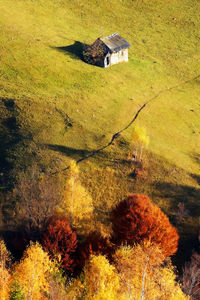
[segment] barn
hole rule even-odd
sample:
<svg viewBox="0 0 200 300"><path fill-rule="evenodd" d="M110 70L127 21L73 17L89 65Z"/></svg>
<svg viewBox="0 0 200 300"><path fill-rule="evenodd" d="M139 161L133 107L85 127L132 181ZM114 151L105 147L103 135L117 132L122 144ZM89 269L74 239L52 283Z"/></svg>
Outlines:
<svg viewBox="0 0 200 300"><path fill-rule="evenodd" d="M123 38L117 33L116 33L104 38L99 38L91 45L87 45L84 50L83 53L84 60L89 63L92 64L103 67L107 67L121 62L127 62L128 60L128 49L131 45Z"/></svg>

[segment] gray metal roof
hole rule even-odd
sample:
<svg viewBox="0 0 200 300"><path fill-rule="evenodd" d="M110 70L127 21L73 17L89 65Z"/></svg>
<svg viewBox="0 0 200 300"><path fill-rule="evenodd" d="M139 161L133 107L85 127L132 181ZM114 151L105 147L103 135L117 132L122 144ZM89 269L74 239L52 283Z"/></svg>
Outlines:
<svg viewBox="0 0 200 300"><path fill-rule="evenodd" d="M117 33L115 33L110 36L103 38L101 38L101 41L109 48L111 52L117 52L124 49L129 48L131 45L123 38Z"/></svg>

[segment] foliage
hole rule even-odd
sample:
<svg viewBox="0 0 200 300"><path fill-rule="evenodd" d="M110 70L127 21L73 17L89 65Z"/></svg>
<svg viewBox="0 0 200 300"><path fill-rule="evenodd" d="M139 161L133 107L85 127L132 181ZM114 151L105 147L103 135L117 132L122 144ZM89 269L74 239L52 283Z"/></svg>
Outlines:
<svg viewBox="0 0 200 300"><path fill-rule="evenodd" d="M12 284L10 288L9 294L10 298L10 300L25 300L25 297L22 287L16 279Z"/></svg>
<svg viewBox="0 0 200 300"><path fill-rule="evenodd" d="M10 254L6 247L6 246L3 240L0 240L0 299L5 300L9 299L8 298L10 282L11 277L8 268L10 261Z"/></svg>
<svg viewBox="0 0 200 300"><path fill-rule="evenodd" d="M126 243L129 245L133 245L140 242L149 240L157 245L161 248L163 253L165 257L172 255L177 251L178 241L179 237L175 228L171 225L167 216L161 211L159 207L153 204L147 196L136 194L130 194L128 198L118 204L113 210L111 214L111 218L113 230L113 241L117 244Z"/></svg>
<svg viewBox="0 0 200 300"><path fill-rule="evenodd" d="M61 262L56 261L58 260L53 260L52 265L52 271L48 279L49 285L49 290L48 297L53 300L65 300L69 298L67 298L66 285L66 277L64 276L64 272L61 267Z"/></svg>
<svg viewBox="0 0 200 300"><path fill-rule="evenodd" d="M61 263L61 267L69 274L69 273L73 272L75 264L74 259L74 254L76 250L77 244L77 239L76 234L70 227L68 218L64 217L56 218L58 217L52 217L49 222L45 231L42 237L42 243L43 247L49 254L52 259L57 259Z"/></svg>
<svg viewBox="0 0 200 300"><path fill-rule="evenodd" d="M85 241L80 244L78 248L77 255L77 267L76 272L79 274L82 270L84 266L86 261L89 259L90 255L104 255L108 257L110 257L112 250L113 252L112 247L107 238L102 236L100 232L95 231L91 233L86 237Z"/></svg>
<svg viewBox="0 0 200 300"><path fill-rule="evenodd" d="M29 299L40 300L43 294L49 292L49 284L47 280L52 269L52 264L47 253L43 251L42 247L37 243L31 245L25 252L20 262L16 266L14 272L14 280L17 280L21 287L23 286L25 297Z"/></svg>
<svg viewBox="0 0 200 300"><path fill-rule="evenodd" d="M69 288L70 299L105 299L122 300L129 299L140 300L144 299L161 300L184 300L188 299L182 292L179 285L176 283L174 271L170 263L169 263L164 266L160 265L163 261L164 257L160 249L156 246L149 243L145 243L134 247L128 246L124 246L118 249L113 256L114 261L114 265L111 265L104 255L91 255L89 261L85 264L84 272L80 277L72 282Z"/></svg>
<svg viewBox="0 0 200 300"><path fill-rule="evenodd" d="M138 121L140 126L145 126L151 138L149 157L153 154L155 167L151 164L152 178L137 186L137 192L156 195L154 199L169 215L174 213L174 197L185 199L188 208L197 208L195 197L198 193L197 180L189 174L199 174L199 157L197 149L199 144L199 89L198 80L163 93L160 90L193 77L199 72L199 53L194 51L199 42L198 33L200 22L198 1L192 1L188 7L188 0L173 0L173 10L171 1L153 1L87 1L81 0L69 1L19 1L1 1L0 22L1 37L0 62L2 72L1 81L1 109L4 108L5 114L4 125L8 123L8 114L13 108L4 105L3 99L12 98L18 108L18 119L19 137L14 130L5 130L5 141L1 138L1 150L3 141L7 153L17 139L22 139L22 148L14 147L14 157L9 154L6 158L17 171L22 168L18 158L25 164L24 151L28 152L31 159L36 160L39 149L44 151L46 160L54 152L56 160L62 160L68 155L78 159L90 149L96 149L98 145L103 145L115 131L125 125L135 111L147 100L159 92L159 97L146 107ZM88 43L93 42L97 36L107 36L116 30L116 24L120 34L130 42L129 63L116 65L107 70L94 67L74 58L68 50L60 52L60 46L68 47L76 40ZM104 169L107 164L114 166L117 176L128 179L129 191L135 192L131 178L127 178L128 168L121 163L129 149L123 145L115 151L111 148L90 160L92 165L97 165ZM187 232L187 237L197 228L199 213L194 212L193 216L183 228L183 233L192 224ZM57 112L57 108L74 121L72 128L67 128L64 118ZM103 220L108 214L104 213L102 202L98 201L95 205ZM82 170L84 187L89 174L84 162ZM105 185L92 177L95 186L101 191L105 190ZM114 196L104 201L119 201L122 197ZM27 146L27 139L39 147L35 148ZM124 134L126 142L130 142L130 131ZM50 159L49 168L53 166L55 159ZM123 188L125 184L121 182L121 190L126 194ZM168 161L172 163L166 173ZM31 134L26 136L28 126ZM67 40L63 31L68 32ZM90 187L90 193L96 201Z"/></svg>
<svg viewBox="0 0 200 300"><path fill-rule="evenodd" d="M138 160L140 161L142 160L142 156L143 148L149 144L149 138L147 135L146 130L144 127L134 126L132 136L132 140L131 144L132 144L131 148L132 148L130 155L130 156L134 158L133 160L136 161ZM138 158L138 153L139 155L139 159Z"/></svg>
<svg viewBox="0 0 200 300"><path fill-rule="evenodd" d="M98 300L105 300L109 299L110 300L119 299L120 282L117 271L116 271L114 266L110 265L108 260L102 255L96 256L92 255L86 265L84 271L84 276L83 283L80 285L80 281L74 283L79 285L83 295L86 299L91 300L89 299Z"/></svg>
<svg viewBox="0 0 200 300"><path fill-rule="evenodd" d="M9 267L11 259L11 254L7 249L4 241L1 238L0 243L0 265L4 268Z"/></svg>
<svg viewBox="0 0 200 300"><path fill-rule="evenodd" d="M150 243L145 243L143 244L139 244L132 247L130 246L123 246L118 249L114 255L114 262L119 274L121 281L121 291L126 295L126 299L133 299L138 300L142 299L163 300L172 300L187 299L182 292L180 286L176 282L176 277L173 268L169 262L166 266L161 265L164 259L164 257L161 251L157 246Z"/></svg>
<svg viewBox="0 0 200 300"><path fill-rule="evenodd" d="M5 300L9 299L8 298L9 293L10 279L11 278L10 275L9 271L1 265L0 266L0 299Z"/></svg>
<svg viewBox="0 0 200 300"><path fill-rule="evenodd" d="M72 160L70 164L69 173L69 178L66 183L64 194L64 199L62 205L61 203L62 212L66 215L70 217L70 222L72 226L76 228L78 233L82 234L87 233L93 229L93 205L91 196L87 192L85 188L81 184L79 178L79 170L74 160Z"/></svg>

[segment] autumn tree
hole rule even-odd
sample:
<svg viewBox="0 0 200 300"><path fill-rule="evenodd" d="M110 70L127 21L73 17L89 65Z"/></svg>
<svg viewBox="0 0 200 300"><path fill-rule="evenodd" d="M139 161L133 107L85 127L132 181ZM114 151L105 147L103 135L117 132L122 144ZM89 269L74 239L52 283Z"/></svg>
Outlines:
<svg viewBox="0 0 200 300"><path fill-rule="evenodd" d="M143 150L145 146L148 146L149 142L149 137L147 136L146 129L143 127L135 126L133 130L133 131L131 139L132 139L131 146L131 150L130 155L134 161L141 161L142 157Z"/></svg>
<svg viewBox="0 0 200 300"><path fill-rule="evenodd" d="M77 246L77 239L76 234L70 227L68 218L64 217L56 218L58 217L52 217L49 221L46 229L43 234L41 242L45 251L47 251L52 259L57 259L61 264L61 266L66 272L68 274L73 272L75 264L74 256Z"/></svg>
<svg viewBox="0 0 200 300"><path fill-rule="evenodd" d="M55 211L58 203L61 196L61 189L59 180L59 177L50 176L39 171L38 167L34 165L25 172L21 172L18 178L18 182L15 187L13 192L13 196L16 200L15 215L13 219L15 219L18 227L20 223L27 235L37 239L40 234L43 230L48 219Z"/></svg>
<svg viewBox="0 0 200 300"><path fill-rule="evenodd" d="M42 247L37 243L31 245L25 252L20 262L16 266L14 272L13 279L17 281L23 288L23 290L26 299L31 300L41 300L44 294L49 292L49 284L47 278L51 272L52 264L47 253L43 251Z"/></svg>
<svg viewBox="0 0 200 300"><path fill-rule="evenodd" d="M69 300L71 299L67 297L66 285L67 279L64 274L64 272L61 267L60 269L61 263L56 260L53 260L52 263L52 270L50 275L48 278L49 288L48 299L55 300L65 300L69 299Z"/></svg>
<svg viewBox="0 0 200 300"><path fill-rule="evenodd" d="M84 270L84 274L78 279L74 281L69 290L69 294L74 294L78 295L77 299L81 299L83 298L87 300L115 300L120 299L120 286L119 277L115 267L111 265L107 259L102 255L97 256L91 255L90 259L86 264Z"/></svg>
<svg viewBox="0 0 200 300"><path fill-rule="evenodd" d="M70 225L76 228L77 232L80 234L84 234L90 232L93 228L93 205L91 196L87 192L85 188L82 185L79 179L79 170L77 165L75 161L71 161L69 171L69 177L66 183L64 194L64 198L62 202L59 206L58 211L63 213L65 215L69 216L70 220Z"/></svg>
<svg viewBox="0 0 200 300"><path fill-rule="evenodd" d="M179 237L175 228L171 225L167 216L161 211L159 207L153 204L148 197L144 195L134 194L130 194L128 198L118 204L113 210L111 214L111 218L113 233L113 242L120 246L122 243L126 243L129 245L133 245L140 242L149 240L157 245L161 248L163 253L165 257L172 255L177 251L178 241Z"/></svg>
<svg viewBox="0 0 200 300"><path fill-rule="evenodd" d="M170 262L163 264L164 256L160 249L155 245L154 245L149 242L143 242L145 243L134 245L133 247L129 246L121 246L113 256L114 262L120 278L121 294L126 295L126 299L131 299L140 300L144 299L161 300L186 300L187 298L182 292L179 284L177 284L173 268Z"/></svg>
<svg viewBox="0 0 200 300"><path fill-rule="evenodd" d="M121 281L121 286L128 299L136 298L137 294L139 298L143 299L144 295L148 295L148 299L152 299L153 294L150 290L154 290L154 296L156 292L156 289L153 281L149 278L153 270L163 262L164 256L159 248L149 242L144 242L146 243L136 245L132 247L130 246L121 246L116 252L113 256L115 266L119 273Z"/></svg>
<svg viewBox="0 0 200 300"><path fill-rule="evenodd" d="M0 299L3 300L7 300L9 296L9 289L11 276L8 268L10 263L10 253L7 249L5 244L3 240L0 240Z"/></svg>
<svg viewBox="0 0 200 300"><path fill-rule="evenodd" d="M100 233L96 231L92 231L86 238L83 242L79 244L77 251L76 260L76 273L79 274L82 270L84 266L86 261L88 260L91 255L104 255L110 258L110 256L113 251L112 246L110 243L108 238L102 236L101 233Z"/></svg>

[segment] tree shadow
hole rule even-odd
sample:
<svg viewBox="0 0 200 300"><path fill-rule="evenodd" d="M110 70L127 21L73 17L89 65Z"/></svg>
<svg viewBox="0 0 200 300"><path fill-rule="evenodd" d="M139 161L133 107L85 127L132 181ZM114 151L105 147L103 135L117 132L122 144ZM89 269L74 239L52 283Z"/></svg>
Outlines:
<svg viewBox="0 0 200 300"><path fill-rule="evenodd" d="M19 131L19 126L17 120L17 108L13 99L1 99L1 101L4 105L5 113L6 117L1 119L0 128L0 154L1 152L0 161L0 167L1 173L0 180L0 184L3 188L3 186L8 184L9 174L13 167L12 159L11 161L10 158L10 153L16 144L18 144L22 139L22 137Z"/></svg>
<svg viewBox="0 0 200 300"><path fill-rule="evenodd" d="M200 215L200 205L199 201L200 197L200 189L189 186L184 185L180 185L172 183L163 182L159 182L154 186L155 188L154 195L161 198L170 199L170 203L171 205L170 209L172 213L169 218L171 223L177 228L180 235L179 245L177 253L172 257L172 261L174 262L178 269L179 273L181 273L184 263L189 260L193 250L198 248L198 234L199 228L198 219ZM180 203L184 204L187 214L182 216L182 219L179 219L178 212L178 204Z"/></svg>
<svg viewBox="0 0 200 300"><path fill-rule="evenodd" d="M200 165L200 154L199 153L195 153L195 151L191 156L195 163L198 163L196 164ZM200 175L195 174L191 174L192 177L196 180L199 185L200 185Z"/></svg>
<svg viewBox="0 0 200 300"><path fill-rule="evenodd" d="M200 206L197 200L200 199L200 189L185 185L178 185L173 183L163 182L159 182L154 186L155 188L155 195L160 197L172 199L171 204L171 208L174 212L180 202L184 203L184 204L189 211L192 216L197 218L200 214Z"/></svg>
<svg viewBox="0 0 200 300"><path fill-rule="evenodd" d="M46 144L45 146L51 150L61 153L73 158L74 159L79 159L86 156L90 155L93 151L93 150L78 149L72 148L66 146L50 144Z"/></svg>
<svg viewBox="0 0 200 300"><path fill-rule="evenodd" d="M51 150L64 154L74 159L75 160L85 160L90 159L95 157L99 161L103 161L104 167L106 163L107 167L116 167L116 165L130 165L130 162L125 159L121 158L113 158L112 154L103 150L99 151L96 150L98 149L91 150L81 149L77 149L65 146L59 145L49 144L45 144L44 146ZM91 154L95 153L94 154L94 155Z"/></svg>
<svg viewBox="0 0 200 300"><path fill-rule="evenodd" d="M199 247L198 234L198 233L191 235L186 239L180 237L179 242L178 250L176 254L175 255L171 257L172 261L172 262L177 268L177 269L179 276L182 275L183 269L185 262L189 261L194 251L198 252Z"/></svg>
<svg viewBox="0 0 200 300"><path fill-rule="evenodd" d="M191 174L192 178L194 178L197 182L199 186L200 184L200 176L196 174Z"/></svg>
<svg viewBox="0 0 200 300"><path fill-rule="evenodd" d="M17 151L20 151L20 147L23 147L24 141L26 139L30 139L31 137L30 133L26 132L22 133L19 121L19 109L14 100L12 99L0 98L0 108L2 112L2 116L0 122L0 154L1 152L0 159L0 185L1 189L7 188L7 187L11 186L14 179L13 175L11 175L13 169L17 159L16 160Z"/></svg>
<svg viewBox="0 0 200 300"><path fill-rule="evenodd" d="M18 228L15 230L10 230L0 231L0 235L3 239L6 244L7 249L12 253L12 257L17 260L20 260L24 252L29 244L30 240L31 240L29 236L25 236L27 235L23 232L23 228L18 229ZM37 240L32 240L35 241Z"/></svg>
<svg viewBox="0 0 200 300"><path fill-rule="evenodd" d="M196 152L192 153L191 157L194 161L195 162L200 165L200 154L198 153L194 153Z"/></svg>
<svg viewBox="0 0 200 300"><path fill-rule="evenodd" d="M79 59L83 61L84 61L83 58L83 51L85 44L78 41L75 41L74 44L68 46L52 47L52 48L69 55L70 57L75 59Z"/></svg>

